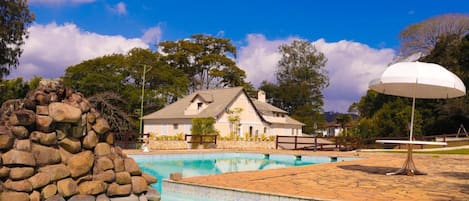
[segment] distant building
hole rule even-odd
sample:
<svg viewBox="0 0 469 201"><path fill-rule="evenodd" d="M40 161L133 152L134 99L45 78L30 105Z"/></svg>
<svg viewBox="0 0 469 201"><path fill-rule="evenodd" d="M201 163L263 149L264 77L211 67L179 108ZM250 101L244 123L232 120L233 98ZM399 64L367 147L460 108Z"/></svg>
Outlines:
<svg viewBox="0 0 469 201"><path fill-rule="evenodd" d="M265 102L265 92L259 91L257 100L249 97L242 87L236 87L234 88L227 88L207 90L199 90L162 109L143 117L144 122L143 133L155 133L161 135L175 135L179 133L190 134L192 125L192 118L212 117L216 120L215 127L222 136L229 136L232 128L232 124L228 119L229 115L227 111L237 108L242 108L239 114L240 120L236 134L242 136L246 134L252 136L264 134L268 136L273 135L302 135L302 127L304 124L290 117L287 112Z"/></svg>

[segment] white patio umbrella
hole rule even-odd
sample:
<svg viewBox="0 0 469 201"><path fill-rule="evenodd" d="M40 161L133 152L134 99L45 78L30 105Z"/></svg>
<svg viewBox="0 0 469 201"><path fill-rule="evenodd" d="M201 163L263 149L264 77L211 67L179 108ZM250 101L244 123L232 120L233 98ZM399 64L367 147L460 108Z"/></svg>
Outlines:
<svg viewBox="0 0 469 201"><path fill-rule="evenodd" d="M444 145L444 143L440 143L417 141L413 141L413 127L415 104L415 98L430 99L444 99L464 96L466 93L466 89L462 81L453 73L438 64L419 62L401 62L389 66L378 79L372 80L369 85L369 88L383 94L399 96L412 98L412 108L409 141L405 141L391 140L387 141L383 140L379 140L376 142L387 143L399 143L408 144L408 159L404 165L404 172L395 172L398 173L413 174L416 170L412 160L411 150L412 144L437 144Z"/></svg>

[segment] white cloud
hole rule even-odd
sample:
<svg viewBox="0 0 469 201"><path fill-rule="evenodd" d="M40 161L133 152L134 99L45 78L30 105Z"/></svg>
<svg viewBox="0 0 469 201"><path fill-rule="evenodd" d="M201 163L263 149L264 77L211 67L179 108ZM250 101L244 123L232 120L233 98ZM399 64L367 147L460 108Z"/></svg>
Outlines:
<svg viewBox="0 0 469 201"><path fill-rule="evenodd" d="M159 43L162 37L163 32L162 31L161 24L158 24L157 26L149 28L150 29L145 30L144 35L143 33L142 39L145 43L154 45L155 44Z"/></svg>
<svg viewBox="0 0 469 201"><path fill-rule="evenodd" d="M394 49L374 49L364 44L356 42L342 40L337 42L328 43L323 39L319 39L313 43L319 51L324 53L328 60L326 67L328 73L330 84L323 92L325 97L325 102L324 111L331 111L346 112L351 103L358 101L367 91L369 81L379 76L393 59L395 55Z"/></svg>
<svg viewBox="0 0 469 201"><path fill-rule="evenodd" d="M358 101L365 93L370 80L377 77L387 66L392 60L396 53L391 49L373 49L364 44L356 42L341 40L343 41L329 43L322 39L312 42L318 50L324 53L328 60L326 67L330 81L330 85L323 91L325 98L325 102L324 111L331 111L346 112L351 103ZM274 82L277 63L281 57L278 51L278 46L285 43L288 43L298 38L293 37L282 40L267 40L262 34L251 34L247 36L247 45L240 48L237 64L246 71L248 80L257 86L264 80Z"/></svg>
<svg viewBox="0 0 469 201"><path fill-rule="evenodd" d="M247 76L247 80L251 82L254 86L258 87L263 80L266 80L271 82L275 82L275 73L277 64L281 57L281 55L278 51L278 47L283 44L291 42L296 38L288 38L284 40L267 40L264 35L260 34L248 34L247 37L247 46L241 47L238 52L237 65L241 68L246 71Z"/></svg>
<svg viewBox="0 0 469 201"><path fill-rule="evenodd" d="M148 48L148 45L138 38L130 39L120 36L101 35L94 33L82 31L74 24L70 24L58 25L54 23L45 25L35 24L29 28L29 38L25 41L24 51L20 59L20 65L16 70L12 70L11 74L8 78L22 77L28 79L35 75L47 78L57 78L63 75L68 66L77 64L85 60L115 53L125 53L135 47Z"/></svg>
<svg viewBox="0 0 469 201"><path fill-rule="evenodd" d="M114 6L109 7L109 9L113 12L117 13L119 15L126 15L127 13L126 4L124 2L120 2L118 3Z"/></svg>

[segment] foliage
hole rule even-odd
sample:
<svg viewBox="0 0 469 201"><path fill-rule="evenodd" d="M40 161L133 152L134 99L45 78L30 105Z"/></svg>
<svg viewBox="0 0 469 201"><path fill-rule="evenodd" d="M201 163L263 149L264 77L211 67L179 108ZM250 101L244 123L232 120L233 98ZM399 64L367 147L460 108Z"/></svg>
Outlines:
<svg viewBox="0 0 469 201"><path fill-rule="evenodd" d="M193 118L192 121L192 126L191 131L192 135L207 135L218 134L218 132L215 128L214 126L215 122L215 119L211 117L206 117L208 118Z"/></svg>
<svg viewBox="0 0 469 201"><path fill-rule="evenodd" d="M7 100L12 99L20 99L24 98L30 89L30 87L28 83L23 80L23 78L15 78L17 79L5 80L0 80L0 95L1 93L0 100L0 105Z"/></svg>
<svg viewBox="0 0 469 201"><path fill-rule="evenodd" d="M0 81L4 76L9 75L11 68L16 68L19 63L19 57L21 56L22 52L21 46L24 44L24 40L28 37L27 27L34 21L34 15L30 13L28 5L26 0L2 0L0 3Z"/></svg>
<svg viewBox="0 0 469 201"><path fill-rule="evenodd" d="M241 119L240 114L242 113L243 109L244 108L234 108L231 110L226 110L226 112L228 115L228 120L230 124L230 136L232 136L234 137L237 133L238 132Z"/></svg>
<svg viewBox="0 0 469 201"><path fill-rule="evenodd" d="M401 41L401 46L400 53L402 57L407 57L414 54L419 53L423 54L424 56L429 54L434 48L437 42L439 37L450 35L456 35L460 38L465 36L468 32L469 28L469 15L465 14L447 14L445 15L437 16L412 25L408 26L403 30L400 33L399 37Z"/></svg>
<svg viewBox="0 0 469 201"><path fill-rule="evenodd" d="M165 55L166 63L176 69L182 70L187 76L190 81L189 86L191 92L199 89L205 89L223 87L243 86L247 84L244 80L246 76L245 72L237 66L234 60L230 56L236 57L236 47L232 45L229 39L220 38L199 34L194 34L190 39L186 39L175 41L167 41L159 43L158 46Z"/></svg>
<svg viewBox="0 0 469 201"><path fill-rule="evenodd" d="M299 120L304 122L306 125L304 129L304 133L313 133L315 123L320 120L319 115L322 110L323 102L323 95L321 90L328 86L328 81L327 73L325 69L325 64L327 60L323 53L319 52L309 41L296 40L289 44L285 44L279 47L279 51L283 55L278 64L278 68L276 72L277 83L262 82L260 89L266 92L268 102L278 107L283 109Z"/></svg>
<svg viewBox="0 0 469 201"><path fill-rule="evenodd" d="M351 115L349 114L340 114L336 116L335 121L336 123L340 124L341 127L344 132L344 135L347 136L348 136L347 130L345 126L345 125L349 123L353 120Z"/></svg>
<svg viewBox="0 0 469 201"><path fill-rule="evenodd" d="M461 124L464 124L467 128L469 125L469 98L467 95L460 98L444 100L422 100L418 107L423 108L425 123L424 127L427 133L432 134L451 133L455 133ZM440 37L433 51L425 57L421 58L421 61L427 62L438 63L457 75L464 83L466 87L469 86L469 34L462 38L457 35L450 35Z"/></svg>
<svg viewBox="0 0 469 201"><path fill-rule="evenodd" d="M175 69L165 63L160 53L146 49L134 48L126 54L118 54L108 55L85 61L81 63L67 68L63 78L65 85L81 92L88 97L107 92L112 92L120 95L121 99L127 104L116 105L115 108L121 108L128 116L124 119L132 118L136 119L139 115L139 111L134 108L140 108L141 101L142 80L144 67L146 67L145 78L144 114L147 114L163 107L167 104L174 102L179 97L183 96L187 91L188 81L185 74L181 70ZM130 128L135 128L138 126L131 126ZM136 125L139 121L134 121Z"/></svg>
<svg viewBox="0 0 469 201"><path fill-rule="evenodd" d="M88 99L94 108L98 110L109 123L111 130L120 132L131 131L135 125L122 107L127 103L117 94L113 92L103 92L90 97Z"/></svg>

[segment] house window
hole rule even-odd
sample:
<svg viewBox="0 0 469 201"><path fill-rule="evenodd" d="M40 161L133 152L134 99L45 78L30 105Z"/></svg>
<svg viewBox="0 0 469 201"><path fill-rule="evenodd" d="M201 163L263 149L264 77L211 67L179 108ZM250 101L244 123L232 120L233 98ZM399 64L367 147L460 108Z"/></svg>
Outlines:
<svg viewBox="0 0 469 201"><path fill-rule="evenodd" d="M173 124L173 128L174 130L178 130L178 124Z"/></svg>
<svg viewBox="0 0 469 201"><path fill-rule="evenodd" d="M197 105L197 110L200 110L202 108L203 104L202 102L198 102Z"/></svg>
<svg viewBox="0 0 469 201"><path fill-rule="evenodd" d="M262 133L267 134L267 129L268 128L264 127L264 132Z"/></svg>

